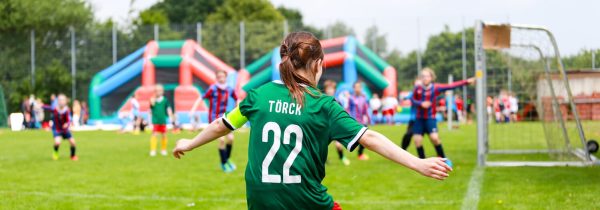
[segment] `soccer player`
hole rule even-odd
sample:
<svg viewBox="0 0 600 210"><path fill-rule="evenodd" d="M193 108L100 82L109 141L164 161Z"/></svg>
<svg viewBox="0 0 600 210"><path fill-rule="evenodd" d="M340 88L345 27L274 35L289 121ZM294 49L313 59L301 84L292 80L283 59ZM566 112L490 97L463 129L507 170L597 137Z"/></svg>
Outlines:
<svg viewBox="0 0 600 210"><path fill-rule="evenodd" d="M368 112L368 106L369 108L368 102L366 98L362 92L362 84L358 81L353 84L353 94L349 98L348 106L347 110L354 119L358 122L365 126L367 126L370 122L370 118ZM364 154L364 146L360 144L358 146L358 160L368 160L369 156L366 154Z"/></svg>
<svg viewBox="0 0 600 210"><path fill-rule="evenodd" d="M281 63L280 68L282 81L273 81L248 92L247 97L234 109L215 121L191 140L181 139L172 153L178 159L185 153L227 134L249 121L252 127L249 140L248 159L245 176L248 209L342 209L327 192L327 188L321 184L325 174L325 163L328 151L328 145L334 140L341 142L350 152L360 144L395 162L418 172L426 176L442 180L446 178L451 170L444 162L442 158L419 159L396 146L386 137L374 131L369 130L350 116L332 97L320 93L316 86L322 74L323 52L319 41L309 32L295 32L288 35L280 46Z"/></svg>
<svg viewBox="0 0 600 210"><path fill-rule="evenodd" d="M151 114L151 121L153 125L153 130L150 143L150 156L156 156L157 136L161 135L161 155L166 156L168 152L166 152L168 140L166 134L167 117L170 117L175 122L175 117L171 106L168 100L164 96L164 87L158 83L155 87L155 95L151 98L150 102Z"/></svg>
<svg viewBox="0 0 600 210"><path fill-rule="evenodd" d="M417 106L415 122L413 127L414 139L415 144L418 155L421 158L425 158L425 153L422 144L423 135L428 134L429 138L435 147L438 157L446 158L438 134L436 118L436 109L437 99L440 95L442 93L448 90L474 83L476 79L472 78L459 81L449 84L440 84L434 83L436 77L434 71L429 68L424 68L420 74L420 78L422 85L414 87L413 94L411 101L415 106ZM446 159L446 163L451 166L452 162L448 159Z"/></svg>
<svg viewBox="0 0 600 210"><path fill-rule="evenodd" d="M326 80L324 83L324 91L326 95L330 96L335 97L335 93L337 84L335 81L331 80ZM344 146L340 143L341 142L335 141L335 144L336 150L338 154L339 159L341 160L343 164L347 166L351 163L349 159L345 157L343 150L344 150Z"/></svg>
<svg viewBox="0 0 600 210"><path fill-rule="evenodd" d="M52 129L54 140L54 149L52 157L56 161L59 157L58 151L62 140L68 140L70 144L71 160L76 161L79 159L76 155L76 143L70 131L71 118L69 109L67 103L67 97L63 94L58 94L57 100L56 107L45 105L43 105L43 109L52 112Z"/></svg>
<svg viewBox="0 0 600 210"><path fill-rule="evenodd" d="M414 134L413 131L413 127L415 122L416 116L416 112L417 108L414 103L411 103L410 114L410 116L405 134L403 136L401 146L402 149L406 150L410 144L410 142ZM416 87L422 85L418 77L414 82L414 86ZM414 92L409 92L405 99L403 100L408 100L412 99L413 93Z"/></svg>
<svg viewBox="0 0 600 210"><path fill-rule="evenodd" d="M196 109L202 102L203 99L209 99L209 109L208 120L211 122L223 116L227 109L228 101L230 97L237 101L238 99L233 88L229 87L226 82L227 78L227 71L217 71L216 74L217 83L210 86L202 98L197 99L192 108L191 113L194 113ZM232 132L226 136L226 140L223 138L219 138L219 144L218 148L221 162L221 169L227 173L234 171L236 168L235 164L230 160L234 136Z"/></svg>

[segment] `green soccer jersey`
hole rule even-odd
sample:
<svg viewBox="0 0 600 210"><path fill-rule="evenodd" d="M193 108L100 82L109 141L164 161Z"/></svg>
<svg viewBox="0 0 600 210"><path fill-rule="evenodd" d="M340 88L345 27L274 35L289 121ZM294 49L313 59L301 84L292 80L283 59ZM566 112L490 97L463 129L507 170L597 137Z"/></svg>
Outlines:
<svg viewBox="0 0 600 210"><path fill-rule="evenodd" d="M230 129L234 129L249 121L251 126L248 155L248 163L245 173L248 209L333 209L333 199L327 192L327 188L321 184L325 174L325 164L328 153L328 146L332 140L337 140L351 151L358 145L358 139L363 135L367 128L357 122L336 102L334 98L320 93L310 87L315 96L305 94L304 105L299 105L293 101L287 88L279 81L275 81L248 92L247 97L240 103L239 107L226 114L223 121Z"/></svg>
<svg viewBox="0 0 600 210"><path fill-rule="evenodd" d="M157 99L156 100L152 106L151 104L151 112L152 124L163 125L167 124L168 111L167 110L171 107L168 101L165 97L161 97Z"/></svg>

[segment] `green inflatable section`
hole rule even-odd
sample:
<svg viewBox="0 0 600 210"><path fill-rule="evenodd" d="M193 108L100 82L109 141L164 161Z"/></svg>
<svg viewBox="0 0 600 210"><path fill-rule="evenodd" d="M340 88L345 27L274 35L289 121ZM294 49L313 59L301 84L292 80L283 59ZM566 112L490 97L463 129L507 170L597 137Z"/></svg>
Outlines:
<svg viewBox="0 0 600 210"><path fill-rule="evenodd" d="M379 71L371 66L365 61L361 58L357 56L354 56L355 65L356 65L357 72L363 76L368 80L369 80L379 89L385 89L389 84Z"/></svg>
<svg viewBox="0 0 600 210"><path fill-rule="evenodd" d="M96 104L93 106L89 106L90 108L89 113L90 111L90 118L93 119L97 119L101 117L101 106L100 97L96 95L91 87L95 87L99 85L102 81L102 79L99 74L96 74L93 78L90 85L89 92L88 100L89 100L88 104Z"/></svg>
<svg viewBox="0 0 600 210"><path fill-rule="evenodd" d="M150 59L153 64L158 68L173 68L178 67L182 60L182 57L178 55L160 55L162 56L157 56Z"/></svg>
<svg viewBox="0 0 600 210"><path fill-rule="evenodd" d="M257 74L252 76L252 79L249 80L247 84L242 87L243 90L247 92L248 91L258 87L270 81L272 77L272 67L269 67L258 73Z"/></svg>
<svg viewBox="0 0 600 210"><path fill-rule="evenodd" d="M380 72L382 72L390 65L382 59L367 47L361 44L358 45L361 51L364 52L368 59L372 61L377 67Z"/></svg>
<svg viewBox="0 0 600 210"><path fill-rule="evenodd" d="M258 71L260 67L264 65L267 62L271 60L272 55L272 51L261 57L256 61L246 67L246 69L250 74L251 75Z"/></svg>
<svg viewBox="0 0 600 210"><path fill-rule="evenodd" d="M184 40L179 40L175 41L158 41L158 45L159 49L171 49L182 48L185 42Z"/></svg>

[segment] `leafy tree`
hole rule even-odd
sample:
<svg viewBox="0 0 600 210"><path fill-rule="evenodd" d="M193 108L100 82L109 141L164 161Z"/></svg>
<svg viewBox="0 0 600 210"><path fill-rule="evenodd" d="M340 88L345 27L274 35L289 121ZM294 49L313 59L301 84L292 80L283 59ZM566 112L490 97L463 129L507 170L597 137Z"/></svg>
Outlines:
<svg viewBox="0 0 600 210"><path fill-rule="evenodd" d="M304 24L303 20L303 16L299 10L288 8L281 6L276 9L284 16L285 20L287 20L289 29L290 32L297 31L305 31L313 33L316 37L320 38L324 38L322 30L319 29L313 26Z"/></svg>
<svg viewBox="0 0 600 210"><path fill-rule="evenodd" d="M0 43L6 43L0 46L0 83L11 96L17 93L20 87L30 84L30 39L30 30L35 30L36 65L38 68L36 73L40 71L40 66L44 66L50 63L59 63L66 68L70 65L70 39L69 28L71 27L77 31L81 31L93 22L93 14L88 2L77 0L47 0L43 1L29 0L1 0L0 6ZM56 84L46 83L39 83L27 93L36 93L54 86ZM15 111L19 109L19 100L8 100L9 111ZM61 91L68 92L70 88Z"/></svg>
<svg viewBox="0 0 600 210"><path fill-rule="evenodd" d="M207 16L215 12L217 8L223 4L224 0L164 0L154 5L147 10L154 11L159 11L164 12L170 23L185 23L189 24L192 23L203 22L206 20Z"/></svg>
<svg viewBox="0 0 600 210"><path fill-rule="evenodd" d="M336 21L336 22L332 24L327 26L324 30L324 31L326 38L332 38L344 36L353 35L354 37L355 33L354 30L343 22L341 21Z"/></svg>
<svg viewBox="0 0 600 210"><path fill-rule="evenodd" d="M35 79L35 88L31 87L29 78L23 78L18 81L21 85L14 87L14 91L8 94L8 103L13 104L13 111L17 111L20 107L22 100L31 94L34 94L37 98L41 98L44 102L49 103L48 100L51 94L62 93L70 96L71 84L71 78L70 71L64 66L60 60L55 59L48 64L41 67L36 74ZM43 88L37 88L39 87L45 87Z"/></svg>
<svg viewBox="0 0 600 210"><path fill-rule="evenodd" d="M283 26L284 17L275 9L271 3L265 0L225 0L222 6L218 8L216 12L211 14L207 17L203 32L203 37L211 42L205 42L204 47L221 58L227 63L239 68L240 30L240 22L244 21L245 27L245 62L256 60L265 53L271 50L279 44L283 36Z"/></svg>
<svg viewBox="0 0 600 210"><path fill-rule="evenodd" d="M380 34L379 29L377 26L373 25L366 30L365 41L364 39L365 46L366 46L372 50L377 54L381 56L386 54L387 52L387 47L388 43L387 42L386 35L384 34Z"/></svg>

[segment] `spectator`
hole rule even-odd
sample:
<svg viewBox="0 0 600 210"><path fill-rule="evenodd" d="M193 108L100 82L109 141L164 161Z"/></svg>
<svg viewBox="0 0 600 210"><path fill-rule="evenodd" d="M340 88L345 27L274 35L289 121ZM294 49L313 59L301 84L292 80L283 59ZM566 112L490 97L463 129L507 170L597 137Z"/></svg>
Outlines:
<svg viewBox="0 0 600 210"><path fill-rule="evenodd" d="M378 115L380 110L382 107L382 102L377 93L374 93L369 101L369 105L371 110L372 110L372 116L374 117Z"/></svg>
<svg viewBox="0 0 600 210"><path fill-rule="evenodd" d="M387 124L393 124L393 117L395 113L398 103L397 99L393 96L389 95L389 96L384 97L382 104L382 112L384 119Z"/></svg>
<svg viewBox="0 0 600 210"><path fill-rule="evenodd" d="M81 104L81 122L83 125L87 124L89 117L89 112L88 108L87 103L86 101L82 101Z"/></svg>
<svg viewBox="0 0 600 210"><path fill-rule="evenodd" d="M511 116L511 121L515 122L518 120L517 115L518 110L519 108L518 104L518 100L514 93L515 92L510 92L509 95L510 112Z"/></svg>
<svg viewBox="0 0 600 210"><path fill-rule="evenodd" d="M78 100L74 100L73 102L72 109L73 121L72 123L74 127L78 127L80 125L81 115L81 110L82 110L80 102Z"/></svg>

